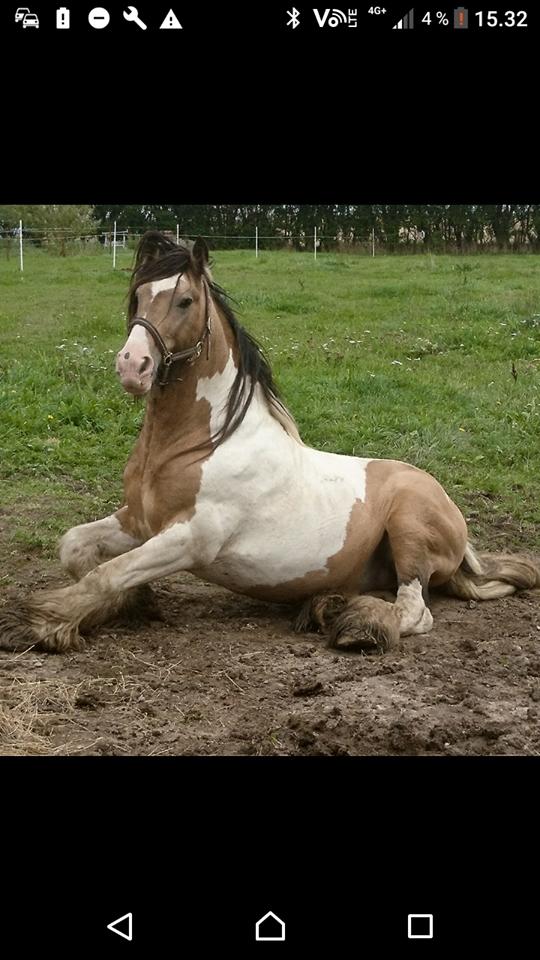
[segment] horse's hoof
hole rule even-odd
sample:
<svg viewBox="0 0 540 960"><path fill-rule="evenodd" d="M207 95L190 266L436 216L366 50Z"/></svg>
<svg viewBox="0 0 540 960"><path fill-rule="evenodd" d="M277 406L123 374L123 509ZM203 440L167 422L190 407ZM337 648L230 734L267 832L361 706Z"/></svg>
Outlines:
<svg viewBox="0 0 540 960"><path fill-rule="evenodd" d="M26 611L24 607L11 607L0 610L0 648L5 650L16 651L36 646L39 642L40 638L31 625Z"/></svg>
<svg viewBox="0 0 540 960"><path fill-rule="evenodd" d="M350 601L345 609L336 619L331 630L328 643L330 647L346 650L360 649L365 650L376 650L383 652L398 644L400 635L399 618L394 605L376 598L364 596L356 598Z"/></svg>
<svg viewBox="0 0 540 960"><path fill-rule="evenodd" d="M310 597L303 605L294 623L294 629L295 633L318 632L325 632L331 620L335 618L343 609L347 602L346 598L340 594L325 593Z"/></svg>
<svg viewBox="0 0 540 960"><path fill-rule="evenodd" d="M0 649L12 651L23 651L33 648L49 652L63 652L69 649L79 649L81 641L77 627L72 624L61 622L50 622L41 617L28 604L0 609Z"/></svg>

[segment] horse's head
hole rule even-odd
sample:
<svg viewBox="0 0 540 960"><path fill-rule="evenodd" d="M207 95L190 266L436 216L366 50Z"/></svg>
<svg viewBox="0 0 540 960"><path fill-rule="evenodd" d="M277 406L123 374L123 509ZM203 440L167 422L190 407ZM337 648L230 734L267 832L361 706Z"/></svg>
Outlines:
<svg viewBox="0 0 540 960"><path fill-rule="evenodd" d="M165 385L173 363L181 360L192 361L198 357L209 334L209 317L210 303L208 261L208 249L201 237L190 247L184 244L178 245L156 232L152 231L145 234L139 244L129 292L128 325L128 339L117 355L116 368L121 384L127 392L140 397L148 392L155 382Z"/></svg>

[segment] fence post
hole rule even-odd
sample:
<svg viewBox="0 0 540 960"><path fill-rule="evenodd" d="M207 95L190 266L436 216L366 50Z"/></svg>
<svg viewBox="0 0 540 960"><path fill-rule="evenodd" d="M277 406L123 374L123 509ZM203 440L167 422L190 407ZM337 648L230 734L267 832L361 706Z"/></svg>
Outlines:
<svg viewBox="0 0 540 960"><path fill-rule="evenodd" d="M314 260L316 260L317 256L317 228L315 225L314 232Z"/></svg>
<svg viewBox="0 0 540 960"><path fill-rule="evenodd" d="M372 257L375 257L375 239L374 226L372 229Z"/></svg>
<svg viewBox="0 0 540 960"><path fill-rule="evenodd" d="M116 267L116 246L117 228L117 224L115 220L114 222L113 239L113 269L117 268Z"/></svg>
<svg viewBox="0 0 540 960"><path fill-rule="evenodd" d="M19 223L19 234L20 256L20 267L21 273L24 269L23 254L23 235L22 218Z"/></svg>
<svg viewBox="0 0 540 960"><path fill-rule="evenodd" d="M179 245L179 224L177 221L176 230L176 244Z"/></svg>
<svg viewBox="0 0 540 960"><path fill-rule="evenodd" d="M257 259L258 257L258 226L256 226L255 229L255 253Z"/></svg>

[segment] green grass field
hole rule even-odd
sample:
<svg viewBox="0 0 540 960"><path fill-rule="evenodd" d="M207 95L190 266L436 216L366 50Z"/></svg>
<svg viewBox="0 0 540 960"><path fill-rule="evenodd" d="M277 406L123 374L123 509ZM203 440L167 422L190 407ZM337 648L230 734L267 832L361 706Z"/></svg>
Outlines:
<svg viewBox="0 0 540 960"><path fill-rule="evenodd" d="M278 383L308 445L338 452L406 460L435 474L470 519L472 532L482 544L539 547L537 526L540 515L540 258L508 255L460 258L445 256L356 257L289 253L217 252L213 274L235 299L239 320L260 340L272 364ZM108 255L56 257L37 251L27 255L22 276L15 257L0 262L0 432L1 508L17 519L9 525L8 542L52 554L58 536L73 524L111 513L120 502L123 467L140 426L145 408L123 393L114 374L114 358L125 337L125 308L131 253L121 251L116 272Z"/></svg>

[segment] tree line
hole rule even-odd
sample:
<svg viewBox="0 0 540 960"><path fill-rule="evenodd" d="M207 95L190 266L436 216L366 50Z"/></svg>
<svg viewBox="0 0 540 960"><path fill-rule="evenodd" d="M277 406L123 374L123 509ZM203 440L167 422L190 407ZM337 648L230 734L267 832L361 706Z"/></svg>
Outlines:
<svg viewBox="0 0 540 960"><path fill-rule="evenodd" d="M203 235L216 240L216 245L233 247L252 242L257 227L261 248L289 245L299 249L312 246L315 227L323 249L349 248L374 242L388 250L399 249L454 250L462 252L478 249L540 249L540 205L527 204L471 205L215 205L194 204L190 205L25 205L0 207L0 228L4 233L17 227L21 218L27 236L99 235L111 230L115 221L118 229L137 234L152 228L176 233L177 226L181 236Z"/></svg>
<svg viewBox="0 0 540 960"><path fill-rule="evenodd" d="M524 246L540 249L540 205L500 205L256 205L110 206L95 206L94 211L102 224L114 222L139 230L151 227L174 230L178 222L182 234L193 236L198 234L220 237L253 237L257 226L263 247L267 237L290 239L294 246L310 245L316 227L322 246L352 245L371 241L388 246L420 246L426 249L453 248L463 250L479 247L502 249Z"/></svg>

